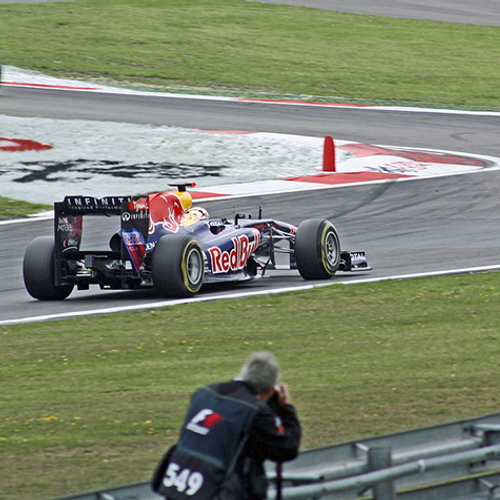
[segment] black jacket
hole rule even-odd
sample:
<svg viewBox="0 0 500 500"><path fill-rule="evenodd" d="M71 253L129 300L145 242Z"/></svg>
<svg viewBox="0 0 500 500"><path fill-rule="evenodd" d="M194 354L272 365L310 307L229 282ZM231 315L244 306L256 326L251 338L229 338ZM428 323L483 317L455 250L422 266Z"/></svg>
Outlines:
<svg viewBox="0 0 500 500"><path fill-rule="evenodd" d="M253 403L259 408L250 431L249 437L236 465L233 481L235 490L241 490L238 495L235 491L227 498L238 498L251 500L265 498L267 490L267 481L265 477L264 461L269 460L277 462L282 462L294 459L298 454L301 436L301 428L294 406L287 404L279 408L276 401L272 399L266 403L258 398L255 390L246 382L239 380L235 380L228 382L220 383L213 386L219 394L225 395Z"/></svg>

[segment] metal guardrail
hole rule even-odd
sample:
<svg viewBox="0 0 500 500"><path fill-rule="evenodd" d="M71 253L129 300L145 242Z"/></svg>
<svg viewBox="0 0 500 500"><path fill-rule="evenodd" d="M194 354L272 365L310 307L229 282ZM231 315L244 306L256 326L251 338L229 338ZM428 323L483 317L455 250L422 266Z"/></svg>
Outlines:
<svg viewBox="0 0 500 500"><path fill-rule="evenodd" d="M500 500L500 474L495 473L476 478L453 482L428 488L424 488L411 492L406 492L398 495L398 499L405 500Z"/></svg>
<svg viewBox="0 0 500 500"><path fill-rule="evenodd" d="M293 487L288 487L283 490L283 498L294 500L304 500L314 498L340 498L337 494L343 492L348 492L348 498L357 498L366 495L367 489L382 483L389 484L385 487L386 492L373 494L376 499L392 500L396 498L392 481L415 474L424 474L428 471L441 471L446 467L458 466L475 462L481 462L500 458L500 444L471 451L427 459L420 459L408 463L386 468L347 478ZM273 500L276 495L270 495L268 499Z"/></svg>
<svg viewBox="0 0 500 500"><path fill-rule="evenodd" d="M337 445L302 452L295 461L285 464L283 470L284 487L283 499L299 499L312 498L326 500L333 498L339 500L366 497L383 500L399 498L402 492L408 491L500 470L500 413L436 426L344 443ZM385 456L378 463L374 458L381 453ZM430 498L428 492L423 496L419 500ZM269 476L273 477L273 469L269 468ZM274 493L271 489L269 497L274 499Z"/></svg>
<svg viewBox="0 0 500 500"><path fill-rule="evenodd" d="M500 500L500 412L491 415L430 427L370 438L304 451L292 462L284 464L282 498L286 500L316 499L327 500L342 500L364 498L379 500ZM147 482L90 493L70 496L60 500L158 500L162 498L151 491L149 482ZM275 477L274 463L267 465L267 474L272 481ZM272 485L269 490L269 500L277 498L275 489Z"/></svg>

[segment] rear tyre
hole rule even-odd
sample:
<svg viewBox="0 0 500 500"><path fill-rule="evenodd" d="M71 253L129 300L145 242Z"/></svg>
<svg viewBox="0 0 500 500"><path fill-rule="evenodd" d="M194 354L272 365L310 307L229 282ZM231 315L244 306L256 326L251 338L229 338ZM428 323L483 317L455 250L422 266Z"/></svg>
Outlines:
<svg viewBox="0 0 500 500"><path fill-rule="evenodd" d="M164 297L179 298L192 297L199 291L202 285L204 276L204 255L199 243L188 235L175 234L163 236L157 243L152 258L152 273L153 283L157 291Z"/></svg>
<svg viewBox="0 0 500 500"><path fill-rule="evenodd" d="M332 223L325 219L309 219L300 223L296 233L295 244L295 258L299 272L304 279L311 280L329 279L335 274L338 268L340 260L340 244L338 235L336 230Z"/></svg>
<svg viewBox="0 0 500 500"><path fill-rule="evenodd" d="M61 286L55 286L54 257L54 241L52 237L48 236L42 236L34 239L28 247L25 253L23 264L23 275L26 288L29 294L34 298L40 300L62 300L68 297L74 288L74 284L68 284Z"/></svg>

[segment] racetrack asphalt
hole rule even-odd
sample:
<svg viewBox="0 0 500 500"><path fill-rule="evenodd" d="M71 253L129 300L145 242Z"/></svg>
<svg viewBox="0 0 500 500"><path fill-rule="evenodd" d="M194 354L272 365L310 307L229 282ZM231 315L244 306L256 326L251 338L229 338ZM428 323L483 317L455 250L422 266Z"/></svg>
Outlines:
<svg viewBox="0 0 500 500"><path fill-rule="evenodd" d="M265 215L294 223L306 218L322 216L332 218L340 233L343 249L366 250L374 270L366 279L424 272L439 272L498 265L500 260L499 209L500 172L487 172L449 178L424 179L413 182L390 182L379 185L359 186L314 192L240 198L237 204L214 200L206 204L213 216L227 216L233 210L254 212L262 204ZM219 129L258 130L321 137L327 134L370 144L389 144L397 146L442 149L500 156L498 137L498 117L475 114L456 114L359 109L332 109L298 106L284 106L268 103L215 102L200 100L109 95L33 89L4 88L0 97L2 113L14 116L40 116L68 119L102 120ZM77 312L120 306L141 306L158 302L153 295L122 292L82 292L61 303L49 304L31 300L21 284L19 248L25 248L30 239L39 234L50 234L53 224L48 221L33 221L21 225L0 227L2 264L0 271L3 277L0 290L0 321L20 317ZM298 277L288 278L281 276L238 287L238 291L264 291L272 287L297 286L306 284ZM344 278L338 277L333 282L358 280L355 276ZM229 289L216 291L226 294L234 293ZM103 233L100 226L94 235Z"/></svg>
<svg viewBox="0 0 500 500"><path fill-rule="evenodd" d="M490 0L406 0L320 0L258 0L263 3L281 4L351 13L374 15L399 18L408 18L469 24L500 26L500 2Z"/></svg>

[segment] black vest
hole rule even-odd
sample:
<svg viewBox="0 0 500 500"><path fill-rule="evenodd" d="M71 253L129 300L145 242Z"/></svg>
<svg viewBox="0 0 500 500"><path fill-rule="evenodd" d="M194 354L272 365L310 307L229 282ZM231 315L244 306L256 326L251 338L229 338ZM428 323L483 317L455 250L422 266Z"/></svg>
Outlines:
<svg viewBox="0 0 500 500"><path fill-rule="evenodd" d="M257 405L247 400L239 399L237 394L222 395L217 393L217 385L211 385L201 389L194 394L183 425L178 443L168 451L159 466L153 479L153 490L171 500L208 500L218 492L225 480L232 472L237 459L245 443L258 409Z"/></svg>

